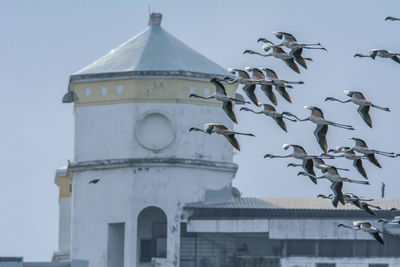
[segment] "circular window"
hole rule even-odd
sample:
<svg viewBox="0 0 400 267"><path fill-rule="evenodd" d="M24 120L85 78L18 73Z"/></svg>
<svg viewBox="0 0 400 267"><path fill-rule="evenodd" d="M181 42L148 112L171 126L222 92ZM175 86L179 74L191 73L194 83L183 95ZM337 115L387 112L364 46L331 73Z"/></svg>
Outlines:
<svg viewBox="0 0 400 267"><path fill-rule="evenodd" d="M150 150L157 151L165 148L169 146L173 141L175 137L175 130L169 118L162 114L157 112L155 112L146 114L137 124L136 131L136 136L140 144L146 148Z"/></svg>

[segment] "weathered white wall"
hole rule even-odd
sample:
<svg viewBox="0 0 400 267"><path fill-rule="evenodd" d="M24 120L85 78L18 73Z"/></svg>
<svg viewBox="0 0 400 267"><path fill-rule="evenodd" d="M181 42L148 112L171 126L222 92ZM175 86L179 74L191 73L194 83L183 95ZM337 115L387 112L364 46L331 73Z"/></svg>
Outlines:
<svg viewBox="0 0 400 267"><path fill-rule="evenodd" d="M351 225L353 220L331 219L271 219L269 222L269 237L272 239L373 239L370 235L362 231L354 231L350 229L342 228L337 228L337 225L341 223Z"/></svg>
<svg viewBox="0 0 400 267"><path fill-rule="evenodd" d="M317 263L336 263L336 267L368 267L368 264L387 264L391 267L400 267L400 258L340 258L321 258L313 257L315 258L303 257L290 257L286 258L281 258L281 267L315 267Z"/></svg>
<svg viewBox="0 0 400 267"><path fill-rule="evenodd" d="M179 265L180 227L182 209L185 203L203 200L206 189L220 189L230 183L234 175L233 171L218 171L211 169L188 168L176 166L169 167L123 168L90 171L74 172L73 183L73 208L72 231L72 259L84 259L90 261L90 267L106 267L107 243L107 224L114 222L125 222L125 266L135 266L136 262L137 239L136 235L138 214L146 207L153 206L161 208L167 216L168 231L167 246L167 257L170 265ZM100 180L96 185L89 184L90 179L99 178Z"/></svg>
<svg viewBox="0 0 400 267"><path fill-rule="evenodd" d="M59 245L58 252L62 252L60 253L66 252L68 253L70 249L71 241L71 198L69 197L61 197L59 200Z"/></svg>
<svg viewBox="0 0 400 267"><path fill-rule="evenodd" d="M197 132L187 133L191 127L203 128L203 123L214 122L225 124L228 128L233 128L233 123L227 116L221 107L176 103L124 103L124 104L81 106L76 107L75 116L75 147L74 162L105 159L164 157L190 158L230 162L232 161L232 147L223 136L216 135L208 135ZM135 128L144 115L152 111L160 112L170 118L176 130L176 137L170 146L160 151L156 152L144 148L138 141L135 135ZM154 131L162 135L162 129L154 128Z"/></svg>

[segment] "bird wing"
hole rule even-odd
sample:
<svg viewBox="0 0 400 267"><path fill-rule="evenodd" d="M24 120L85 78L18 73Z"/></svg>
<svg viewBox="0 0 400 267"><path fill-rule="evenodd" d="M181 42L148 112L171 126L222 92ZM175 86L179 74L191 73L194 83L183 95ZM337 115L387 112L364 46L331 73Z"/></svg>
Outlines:
<svg viewBox="0 0 400 267"><path fill-rule="evenodd" d="M225 112L228 116L233 122L237 123L237 119L235 113L233 111L233 105L231 101L224 101L222 107Z"/></svg>
<svg viewBox="0 0 400 267"><path fill-rule="evenodd" d="M302 66L303 68L307 69L307 65L304 58L301 56L303 51L302 47L297 49L292 49L290 53L295 58L296 62Z"/></svg>
<svg viewBox="0 0 400 267"><path fill-rule="evenodd" d="M377 166L377 167L382 168L380 164L376 158L375 155L375 153L369 153L371 154L367 154L366 156L370 162Z"/></svg>
<svg viewBox="0 0 400 267"><path fill-rule="evenodd" d="M287 132L287 127L284 121L283 122L283 117L281 116L277 117L273 117L273 118L280 127L286 132Z"/></svg>
<svg viewBox="0 0 400 267"><path fill-rule="evenodd" d="M277 46L273 46L273 51L276 53L280 53L287 54L283 49L283 48Z"/></svg>
<svg viewBox="0 0 400 267"><path fill-rule="evenodd" d="M368 147L365 141L359 138L353 138L354 142L355 140L356 145L361 147L368 148Z"/></svg>
<svg viewBox="0 0 400 267"><path fill-rule="evenodd" d="M395 56L392 56L391 59L398 63L400 63L400 61L399 56L398 58L395 54Z"/></svg>
<svg viewBox="0 0 400 267"><path fill-rule="evenodd" d="M292 70L300 74L300 70L296 63L295 63L293 58L285 58L287 59L282 59Z"/></svg>
<svg viewBox="0 0 400 267"><path fill-rule="evenodd" d="M364 178L368 179L367 173L366 172L362 164L362 160L360 159L356 159L353 161L353 165L357 170Z"/></svg>
<svg viewBox="0 0 400 267"><path fill-rule="evenodd" d="M277 38L282 39L283 37L286 41L293 42L297 42L296 38L291 34L286 32L274 32L274 34Z"/></svg>
<svg viewBox="0 0 400 267"><path fill-rule="evenodd" d="M371 58L374 59L375 59L378 52L379 51L381 50L372 50L370 54Z"/></svg>
<svg viewBox="0 0 400 267"><path fill-rule="evenodd" d="M371 209L369 207L367 203L363 202L361 204L361 208L363 209L368 213L372 215L376 216L375 212Z"/></svg>
<svg viewBox="0 0 400 267"><path fill-rule="evenodd" d="M265 71L268 78L272 80L277 79L278 79L278 77L276 73L272 69L266 68L263 70Z"/></svg>
<svg viewBox="0 0 400 267"><path fill-rule="evenodd" d="M277 99L275 95L272 90L272 85L261 85L261 89L272 103L276 106L277 104Z"/></svg>
<svg viewBox="0 0 400 267"><path fill-rule="evenodd" d="M352 91L354 97L355 97L359 99L365 100L365 99L364 95L360 92L356 91Z"/></svg>
<svg viewBox="0 0 400 267"><path fill-rule="evenodd" d="M315 173L313 167L313 160L311 159L305 159L307 160L303 160L302 168L303 166L303 168L307 173L312 175L315 176ZM313 183L316 184L317 184L317 179L313 177L308 176Z"/></svg>
<svg viewBox="0 0 400 267"><path fill-rule="evenodd" d="M257 98L254 92L256 88L256 84L246 84L245 86L244 84L243 90L244 90L246 94L253 103L257 106L259 106Z"/></svg>
<svg viewBox="0 0 400 267"><path fill-rule="evenodd" d="M369 114L370 106L368 105L360 105L357 110L361 117L367 125L371 128L372 128L372 120Z"/></svg>
<svg viewBox="0 0 400 267"><path fill-rule="evenodd" d="M330 187L333 192L335 196L333 200L332 199L332 203L336 208L339 201L344 205L345 205L345 203L342 191L343 186L343 182L333 182Z"/></svg>
<svg viewBox="0 0 400 267"><path fill-rule="evenodd" d="M213 84L215 85L217 94L222 95L227 95L225 88L221 82L214 80Z"/></svg>
<svg viewBox="0 0 400 267"><path fill-rule="evenodd" d="M232 69L232 70L237 72L239 77L244 78L250 78L249 74L245 71L240 69Z"/></svg>
<svg viewBox="0 0 400 267"><path fill-rule="evenodd" d="M252 74L253 74L253 78L264 79L265 79L265 75L264 74L260 69L256 68L251 68Z"/></svg>
<svg viewBox="0 0 400 267"><path fill-rule="evenodd" d="M380 236L379 232L373 232L375 233L370 233L378 242L384 245L384 241L382 237Z"/></svg>
<svg viewBox="0 0 400 267"><path fill-rule="evenodd" d="M286 100L290 103L292 103L290 95L288 94L285 88L285 86L277 85L275 87L279 94Z"/></svg>
<svg viewBox="0 0 400 267"><path fill-rule="evenodd" d="M228 141L231 145L239 151L240 151L240 146L234 134L226 134L228 135L224 135L224 136Z"/></svg>
<svg viewBox="0 0 400 267"><path fill-rule="evenodd" d="M314 134L317 140L317 141L324 153L327 153L328 146L326 137L328 129L328 125L317 125L316 130L315 128Z"/></svg>
<svg viewBox="0 0 400 267"><path fill-rule="evenodd" d="M324 116L323 112L320 108L314 107L313 107L312 111L312 115L316 117L323 118L324 118Z"/></svg>

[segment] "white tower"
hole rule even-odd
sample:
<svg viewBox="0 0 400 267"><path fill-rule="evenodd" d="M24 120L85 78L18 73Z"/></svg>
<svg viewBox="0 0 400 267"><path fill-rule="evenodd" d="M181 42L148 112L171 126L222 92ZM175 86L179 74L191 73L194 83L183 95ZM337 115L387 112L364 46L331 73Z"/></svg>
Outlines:
<svg viewBox="0 0 400 267"><path fill-rule="evenodd" d="M60 220L70 218L70 223L60 223L60 248L70 247L70 258L89 260L89 267L151 266L150 260L154 258L164 266L179 266L180 224L185 218L182 207L187 203L216 198L230 198L231 183L238 167L232 161L232 148L222 136L207 135L196 132L187 132L190 127L200 127L207 122L219 122L233 129L233 124L221 108L221 104L215 101L188 98L190 93L208 95L216 89L209 81L212 77L230 75L224 69L179 41L160 26L162 15L154 12L150 15L149 28L70 77L69 92L63 100L75 102L75 152L73 162L68 165L68 173L62 173L65 181L72 181L72 205L60 206ZM228 95L234 96L236 85L226 85ZM66 240L65 235L69 230L71 239ZM100 179L96 184L88 183L94 179Z"/></svg>

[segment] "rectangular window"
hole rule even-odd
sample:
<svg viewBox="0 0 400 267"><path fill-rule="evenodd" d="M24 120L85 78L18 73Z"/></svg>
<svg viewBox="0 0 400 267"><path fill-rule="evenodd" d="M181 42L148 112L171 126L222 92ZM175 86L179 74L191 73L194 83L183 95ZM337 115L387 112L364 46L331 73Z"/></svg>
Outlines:
<svg viewBox="0 0 400 267"><path fill-rule="evenodd" d="M103 96L107 95L107 89L108 91L107 87L102 87L101 90L101 95Z"/></svg>
<svg viewBox="0 0 400 267"><path fill-rule="evenodd" d="M290 240L288 241L287 242L287 256L315 256L316 254L316 241L312 240Z"/></svg>
<svg viewBox="0 0 400 267"><path fill-rule="evenodd" d="M111 223L109 224L108 225L108 233L107 256L107 267L119 266L122 267L124 266L124 243L125 227L125 223Z"/></svg>
<svg viewBox="0 0 400 267"><path fill-rule="evenodd" d="M316 263L316 267L336 267L336 264L334 263Z"/></svg>
<svg viewBox="0 0 400 267"><path fill-rule="evenodd" d="M123 86L122 85L118 85L116 88L116 93L118 94L122 94L123 92Z"/></svg>
<svg viewBox="0 0 400 267"><path fill-rule="evenodd" d="M386 264L368 264L368 267L387 267L390 265Z"/></svg>
<svg viewBox="0 0 400 267"><path fill-rule="evenodd" d="M85 88L85 95L86 97L90 97L91 95L91 88Z"/></svg>

